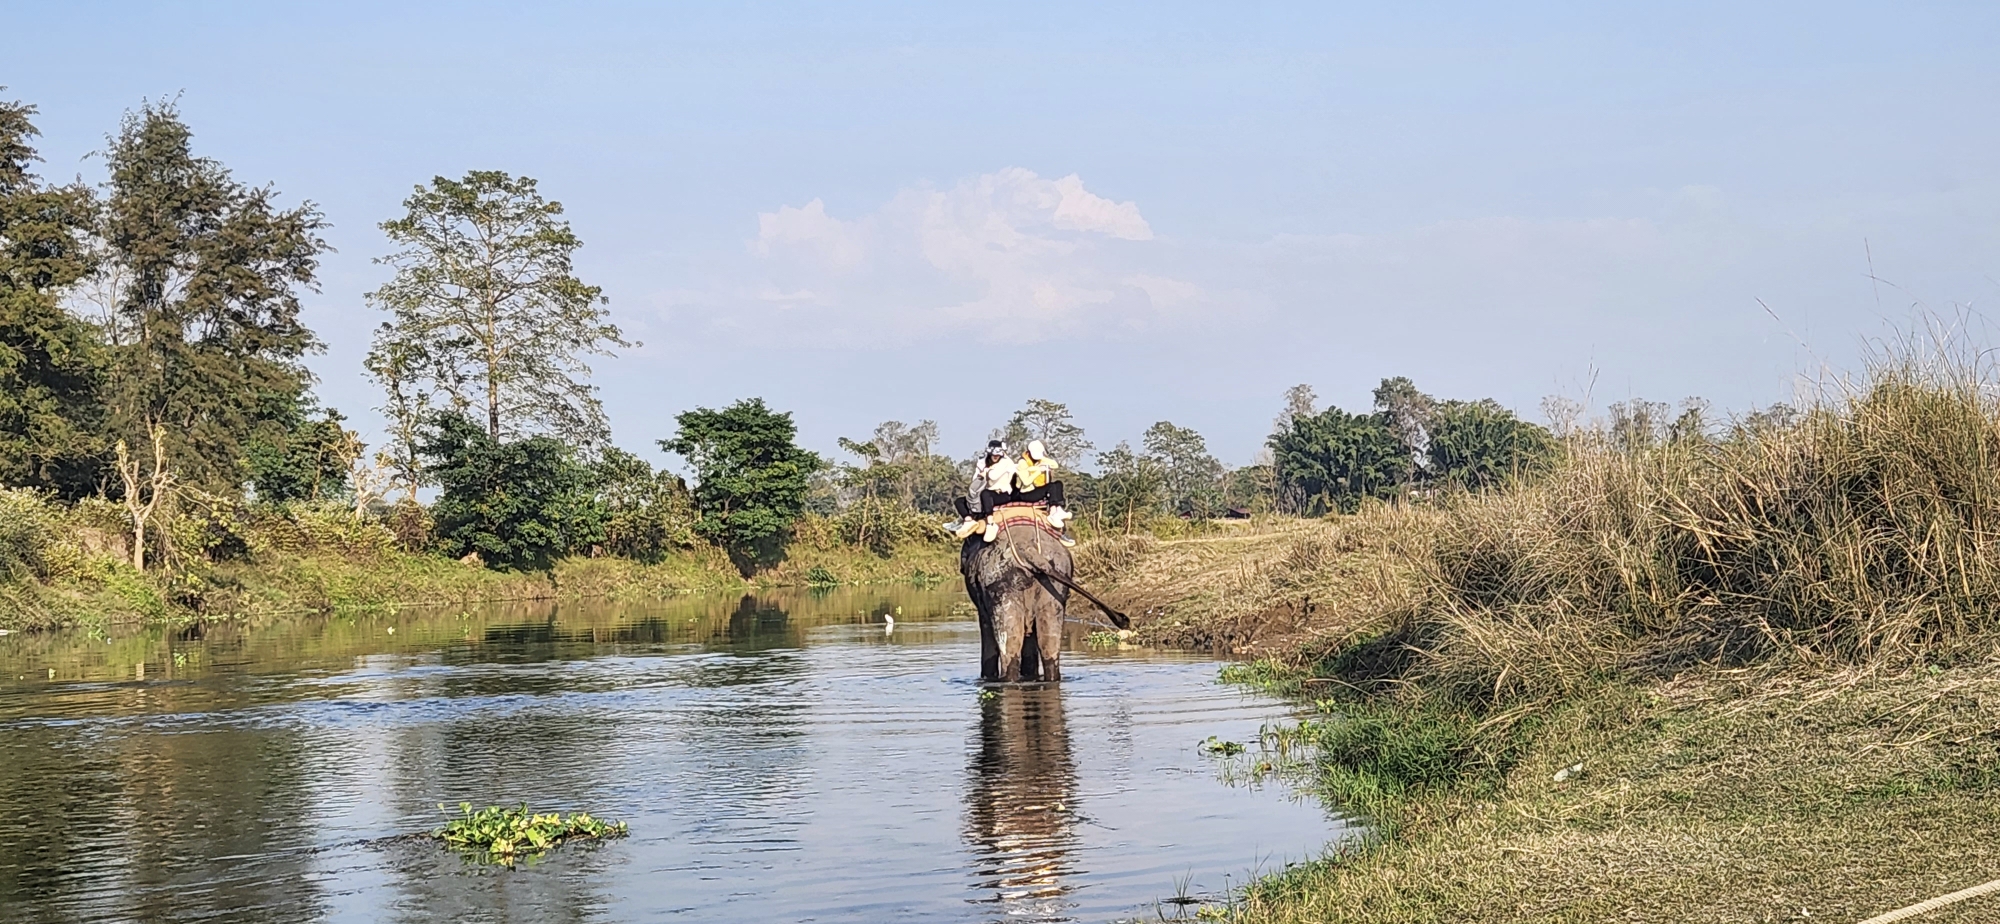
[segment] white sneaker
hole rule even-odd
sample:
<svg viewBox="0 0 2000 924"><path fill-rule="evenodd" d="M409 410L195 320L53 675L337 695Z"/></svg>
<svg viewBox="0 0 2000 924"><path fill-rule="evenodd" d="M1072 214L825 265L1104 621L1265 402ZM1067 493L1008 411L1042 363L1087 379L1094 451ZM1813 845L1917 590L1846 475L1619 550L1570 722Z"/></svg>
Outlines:
<svg viewBox="0 0 2000 924"><path fill-rule="evenodd" d="M990 543L996 541L998 536L1000 527L998 522L988 522L984 535L984 540Z"/></svg>
<svg viewBox="0 0 2000 924"><path fill-rule="evenodd" d="M965 525L965 520L961 518L942 524L940 528L945 532L949 534L955 534L961 527Z"/></svg>
<svg viewBox="0 0 2000 924"><path fill-rule="evenodd" d="M1062 506L1051 506L1047 518L1050 525L1058 530L1062 529L1071 516Z"/></svg>

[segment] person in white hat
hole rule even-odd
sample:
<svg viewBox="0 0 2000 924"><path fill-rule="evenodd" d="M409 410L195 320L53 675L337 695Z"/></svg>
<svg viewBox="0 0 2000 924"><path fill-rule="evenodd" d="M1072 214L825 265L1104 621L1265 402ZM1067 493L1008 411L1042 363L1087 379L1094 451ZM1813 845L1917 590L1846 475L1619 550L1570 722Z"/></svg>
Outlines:
<svg viewBox="0 0 2000 924"><path fill-rule="evenodd" d="M1048 522L1059 531L1064 531L1070 515L1064 506L1063 483L1053 476L1059 464L1048 456L1045 445L1039 440L1030 440L1021 459L1014 466L1014 502L1046 504L1048 508ZM997 527L989 521L986 538L989 542L997 538ZM1064 546L1074 546L1075 542L1065 533L1060 537Z"/></svg>

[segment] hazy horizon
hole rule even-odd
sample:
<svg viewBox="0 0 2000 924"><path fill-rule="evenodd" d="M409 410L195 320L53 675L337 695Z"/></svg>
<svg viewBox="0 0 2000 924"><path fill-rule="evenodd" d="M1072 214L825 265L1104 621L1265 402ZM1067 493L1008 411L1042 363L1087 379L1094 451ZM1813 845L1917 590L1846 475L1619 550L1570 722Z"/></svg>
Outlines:
<svg viewBox="0 0 2000 924"><path fill-rule="evenodd" d="M379 443L378 395L359 367L378 316L361 298L388 278L379 224L430 177L491 168L537 178L584 240L577 271L608 294L615 320L644 347L594 364L618 444L657 461L676 412L757 395L797 418L805 445L826 454L886 419L939 421L947 455L965 456L1030 397L1067 402L1100 450L1165 419L1200 431L1225 463L1250 462L1291 384L1310 383L1324 402L1360 411L1380 378L1404 374L1439 398L1494 398L1535 420L1545 394L1609 402L1701 396L1732 412L1791 398L1801 373L1851 368L1919 302L1949 316L1999 288L2000 167L1991 156L2000 10L1975 4L1700 6L1632 12L1589 5L1341 10L1275 3L1244 12L1185 6L1014 6L990 13L890 4L742 11L585 4L551 10L357 4L330 11L211 5L193 13L137 4L78 4L17 10L22 36L0 68L0 96L37 105L44 177L100 181L103 138L140 100L177 97L200 154L327 213L331 244L305 318L329 348L311 359L321 398Z"/></svg>

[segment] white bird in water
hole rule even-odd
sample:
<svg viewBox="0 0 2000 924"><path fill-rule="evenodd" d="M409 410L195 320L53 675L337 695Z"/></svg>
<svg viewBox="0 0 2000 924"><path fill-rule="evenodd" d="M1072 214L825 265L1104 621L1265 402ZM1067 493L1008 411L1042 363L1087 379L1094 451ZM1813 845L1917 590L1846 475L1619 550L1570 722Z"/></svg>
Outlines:
<svg viewBox="0 0 2000 924"><path fill-rule="evenodd" d="M884 614L885 623L884 634L887 635L893 633L895 622L894 615Z"/></svg>

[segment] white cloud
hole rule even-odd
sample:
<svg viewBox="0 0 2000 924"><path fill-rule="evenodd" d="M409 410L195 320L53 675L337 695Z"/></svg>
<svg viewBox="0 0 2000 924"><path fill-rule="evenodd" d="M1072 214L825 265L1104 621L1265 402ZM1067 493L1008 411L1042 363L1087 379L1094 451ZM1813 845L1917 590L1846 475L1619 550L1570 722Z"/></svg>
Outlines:
<svg viewBox="0 0 2000 924"><path fill-rule="evenodd" d="M758 214L758 236L748 244L758 279L733 286L733 313L785 305L785 325L818 338L898 343L940 336L967 336L996 342L1036 342L1095 329L1143 327L1166 319L1193 317L1204 296L1201 286L1172 275L1170 250L1157 241L1135 202L1117 202L1090 192L1077 175L1049 180L1023 168L1009 168L965 180L949 188L905 187L878 209L846 220L829 214L821 199ZM741 317L718 325L742 329Z"/></svg>

